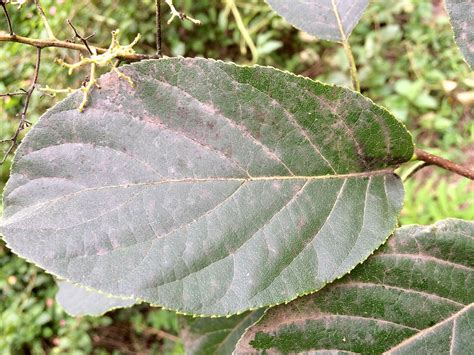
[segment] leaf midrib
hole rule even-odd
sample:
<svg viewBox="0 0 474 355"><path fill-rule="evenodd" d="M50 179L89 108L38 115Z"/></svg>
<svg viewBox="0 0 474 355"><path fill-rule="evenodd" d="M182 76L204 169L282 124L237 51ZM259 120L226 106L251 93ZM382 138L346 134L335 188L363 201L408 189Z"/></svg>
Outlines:
<svg viewBox="0 0 474 355"><path fill-rule="evenodd" d="M310 176L312 175L290 176L263 176L235 177L218 177L196 178L191 178L171 179L122 184L100 186L83 189L60 197L66 197L80 193L105 189L122 188L127 188L139 186L150 186L171 183L197 183L201 182L228 181L232 181L245 183L249 182L258 181L290 180L321 180L338 179L361 178L368 178L376 176L381 176L390 174L394 174L394 170L389 168L390 169L383 169L366 172L341 174L325 175L318 175ZM50 177L53 179L57 177ZM29 182L36 180L34 179Z"/></svg>
<svg viewBox="0 0 474 355"><path fill-rule="evenodd" d="M58 202L58 201L79 195L83 193L112 189L155 186L174 183L176 184L183 183L193 183L220 182L240 182L243 184L258 181L279 181L292 180L297 181L301 180L306 181L336 179L363 178L369 178L375 176L382 176L394 173L393 169L381 169L368 172L328 175L304 176L260 176L243 178L223 177L195 178L172 179L124 184L109 185L94 187L83 189L64 195L58 197L54 199L48 200L29 207L36 207L35 211L46 205ZM1 221L0 225L8 225L7 221L16 215L15 214ZM10 194L14 192L14 189Z"/></svg>

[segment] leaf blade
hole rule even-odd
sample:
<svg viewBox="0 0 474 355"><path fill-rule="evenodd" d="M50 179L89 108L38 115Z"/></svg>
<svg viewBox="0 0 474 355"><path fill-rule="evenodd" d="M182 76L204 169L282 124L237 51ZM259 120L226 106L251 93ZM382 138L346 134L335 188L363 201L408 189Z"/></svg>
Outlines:
<svg viewBox="0 0 474 355"><path fill-rule="evenodd" d="M471 15L474 13L474 2L469 0L446 0L445 4L449 14L450 19L454 32L456 42L462 53L465 60L471 68L474 66L474 22Z"/></svg>
<svg viewBox="0 0 474 355"><path fill-rule="evenodd" d="M473 330L469 323L474 315L472 311L472 277L474 264L472 259L474 223L451 219L429 226L410 226L399 229L384 247L343 279L315 294L272 309L245 334L236 351L252 353L268 350L279 352L291 352L335 350L363 353L368 348L377 353L413 353L418 350L428 353L442 353L457 345L465 353L469 346L463 339L471 339ZM464 324L458 331L465 336L452 341L453 324L458 320Z"/></svg>
<svg viewBox="0 0 474 355"><path fill-rule="evenodd" d="M54 274L109 294L134 298L192 314L227 315L286 301L304 293L312 292L345 273L369 255L393 230L404 197L400 179L392 174L393 166L412 158L413 146L410 135L398 121L368 100L346 89L328 86L268 68L247 68L201 59L170 59L127 66L126 73L138 84L134 91L111 74L101 80L101 89L91 95L91 104L83 115L75 110L80 95L73 95L45 115L18 151L11 179L5 193L5 215L1 228L10 247ZM307 271L290 288L285 286L294 271L307 267ZM42 236L32 241L31 235Z"/></svg>
<svg viewBox="0 0 474 355"><path fill-rule="evenodd" d="M356 0L352 1L342 0L314 0L310 1L296 0L266 0L273 9L295 27L321 39L340 42L349 37L352 31L359 21L369 2L368 0Z"/></svg>
<svg viewBox="0 0 474 355"><path fill-rule="evenodd" d="M127 308L132 306L137 302L132 299L122 299L98 293L94 291L83 288L66 281L59 281L58 284L59 289L56 298L57 302L61 305L68 314L72 316L100 316L112 310L119 308Z"/></svg>

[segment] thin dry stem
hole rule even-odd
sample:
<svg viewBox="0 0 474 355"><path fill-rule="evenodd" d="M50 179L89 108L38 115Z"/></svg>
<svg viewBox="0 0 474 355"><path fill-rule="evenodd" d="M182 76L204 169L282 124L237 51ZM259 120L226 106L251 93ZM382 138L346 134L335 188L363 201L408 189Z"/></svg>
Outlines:
<svg viewBox="0 0 474 355"><path fill-rule="evenodd" d="M86 46L82 44L74 43L66 41L47 39L34 39L26 37L15 35L14 36L4 33L0 33L0 42L13 42L20 43L38 48L48 48L53 47L58 48L62 48L80 51L85 52L89 52ZM117 60L118 59L130 62L133 61L140 61L146 59L151 59L156 58L156 55L152 55L140 54L132 52L134 53L124 53L117 56ZM104 54L107 50L106 48L94 47L98 54Z"/></svg>
<svg viewBox="0 0 474 355"><path fill-rule="evenodd" d="M169 7L171 11L172 17L168 20L168 24L172 23L172 22L176 17L183 21L188 20L195 24L199 25L202 23L198 20L193 18L182 12L177 11L177 10L174 6L172 0L165 0L165 2Z"/></svg>
<svg viewBox="0 0 474 355"><path fill-rule="evenodd" d="M163 56L162 55L162 39L161 18L161 0L156 0L155 7L156 33L155 31L156 39L156 55L159 57Z"/></svg>
<svg viewBox="0 0 474 355"><path fill-rule="evenodd" d="M237 7L234 0L227 0L227 5L230 9L236 22L238 28L245 42L249 48L251 52L252 56L252 63L257 63L259 56L258 51L253 40L244 23Z"/></svg>
<svg viewBox="0 0 474 355"><path fill-rule="evenodd" d="M6 6L5 2L1 1L0 2L0 6L2 6L7 22L8 27L9 31L9 33L12 37L14 34L14 33L10 16L6 7Z"/></svg>
<svg viewBox="0 0 474 355"><path fill-rule="evenodd" d="M29 89L25 92L25 100L19 123L15 132L11 138L1 141L1 143L10 142L10 144L1 161L0 165L4 163L9 155L13 150L17 144L20 132L32 124L26 120L31 97L36 87L38 81L39 73L41 62L41 48L37 48L36 53L36 60L34 72Z"/></svg>
<svg viewBox="0 0 474 355"><path fill-rule="evenodd" d="M47 95L49 95L54 97L58 94L66 94L74 92L75 90L71 88L59 89L55 89L48 87L50 86L46 86L43 88L38 88L38 92L39 91Z"/></svg>
<svg viewBox="0 0 474 355"><path fill-rule="evenodd" d="M17 96L26 95L27 93L27 91L23 89L20 89L20 91L8 93L0 94L0 97L8 97Z"/></svg>
<svg viewBox="0 0 474 355"><path fill-rule="evenodd" d="M50 39L56 39L56 38L50 26L44 11L41 5L39 0L34 0L36 6L44 25Z"/></svg>
<svg viewBox="0 0 474 355"><path fill-rule="evenodd" d="M92 34L86 37L81 36L76 28L69 19L67 21L71 28L73 29L74 33L74 39L79 39L87 49L90 55L93 55L93 51L90 46L88 42L89 39L95 36L95 33Z"/></svg>

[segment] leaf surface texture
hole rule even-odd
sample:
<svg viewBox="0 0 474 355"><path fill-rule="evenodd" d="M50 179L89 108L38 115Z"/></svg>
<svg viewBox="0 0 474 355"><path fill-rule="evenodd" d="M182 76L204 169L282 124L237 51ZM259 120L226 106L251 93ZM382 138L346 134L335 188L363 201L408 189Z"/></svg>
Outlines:
<svg viewBox="0 0 474 355"><path fill-rule="evenodd" d="M259 353L265 350L273 353L320 352L327 351L357 353L367 353L367 349L374 353L403 354L473 354L474 316L474 280L473 276L474 258L474 223L460 220L449 219L430 226L409 226L401 228L390 238L385 246L348 275L319 292L269 310L259 322L248 330L236 349L236 353Z"/></svg>
<svg viewBox="0 0 474 355"><path fill-rule="evenodd" d="M5 213L0 228L9 246L17 253L63 279L109 294L140 300L190 314L227 315L285 302L303 294L313 292L346 273L368 257L394 230L403 199L403 187L393 168L413 157L412 137L393 116L364 97L349 90L323 84L266 67L243 67L210 60L176 58L143 62L124 67L123 71L134 80L135 88L113 73L100 78L101 89L92 91L88 108L81 114L77 109L82 93L74 94L50 110L30 132L17 152L10 180L4 194Z"/></svg>

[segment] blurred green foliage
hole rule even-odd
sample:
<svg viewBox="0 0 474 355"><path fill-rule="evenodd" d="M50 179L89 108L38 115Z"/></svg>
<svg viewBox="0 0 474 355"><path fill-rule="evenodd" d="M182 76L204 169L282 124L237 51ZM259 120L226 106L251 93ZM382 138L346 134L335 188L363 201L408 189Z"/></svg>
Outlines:
<svg viewBox="0 0 474 355"><path fill-rule="evenodd" d="M474 220L474 192L473 185L469 180L451 176L447 176L443 178L436 176L426 176L426 171L419 174L425 174L424 178L410 181L406 186L406 196L405 203L401 218L402 224L431 224L435 222L448 217L469 220Z"/></svg>
<svg viewBox="0 0 474 355"><path fill-rule="evenodd" d="M452 32L441 0L405 0L391 1L373 0L350 39L359 71L363 93L395 114L413 133L418 146L432 148L437 153L465 164L474 164L474 127L473 112L474 78L454 44ZM131 309L114 311L101 318L70 318L53 299L57 288L51 276L11 254L4 245L0 243L0 353L10 354L33 353L92 353L102 354L127 352L170 353L183 353L182 345L174 340L177 330L175 315L169 312L138 306ZM244 22L256 45L261 65L269 65L327 82L349 86L348 65L341 45L315 39L293 28L271 11L263 0L235 0ZM111 30L121 29L123 44L130 43L138 32L144 36L136 51L152 54L155 50L154 0L145 0L137 2L110 0L42 0L42 4L57 38L72 39L72 32L65 22L69 18L83 34L97 33L91 43L105 47L109 45ZM176 20L170 25L165 25L169 15L167 6L163 5L163 51L165 55L201 56L244 63L250 63L251 55L232 15L221 0L175 0L175 5L181 10L200 20L201 26ZM430 223L448 216L474 220L474 187L472 182L429 168L406 182L406 203L400 223ZM0 49L0 93L28 87L34 64L34 48L12 43L2 43ZM45 49L43 53L39 84L56 88L79 87L88 71L67 75L67 70L54 63L56 57L72 63L80 58L78 53L61 49ZM46 31L30 0L19 9L9 4L15 32L23 36L45 38ZM0 139L7 138L14 131L23 97L0 98ZM28 117L33 122L58 99L34 94ZM0 190L8 179L11 157L0 169ZM0 28L6 31L6 24L0 16Z"/></svg>

